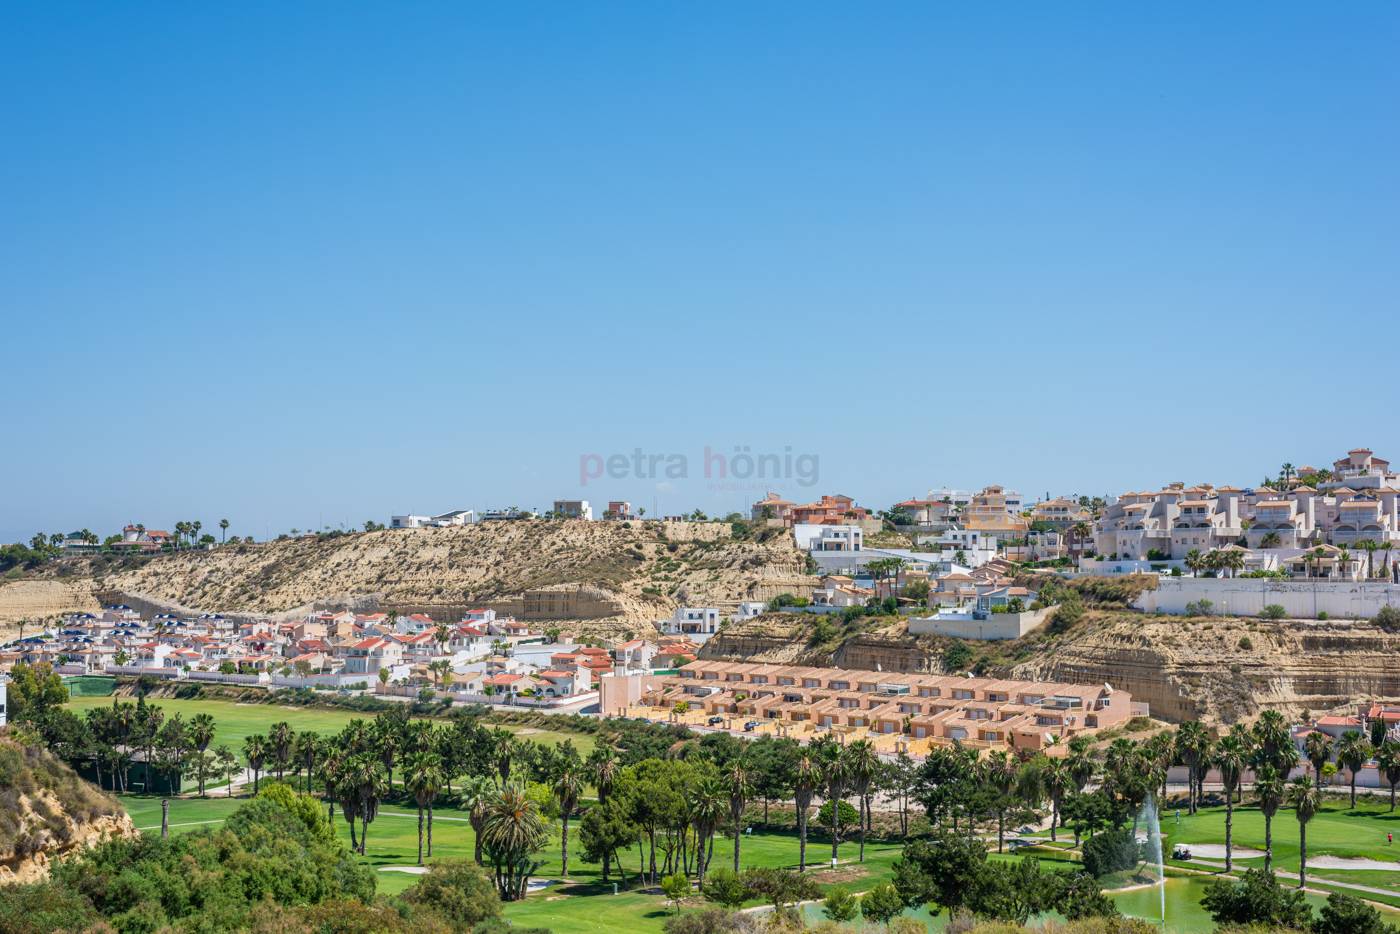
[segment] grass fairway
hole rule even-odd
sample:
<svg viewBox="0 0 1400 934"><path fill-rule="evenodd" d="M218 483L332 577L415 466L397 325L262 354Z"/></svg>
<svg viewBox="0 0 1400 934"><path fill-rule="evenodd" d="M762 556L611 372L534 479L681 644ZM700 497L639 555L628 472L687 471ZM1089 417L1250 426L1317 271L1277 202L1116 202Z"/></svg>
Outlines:
<svg viewBox="0 0 1400 934"><path fill-rule="evenodd" d="M547 927L558 934L611 931L660 931L669 908L664 896L624 890L616 896L600 881L601 865L582 861L576 819L570 826L570 884L554 886L506 907L506 916L518 925ZM842 843L837 870L821 867L830 857L830 844L812 836L808 846L808 859L819 880L860 891L889 878L903 846L891 843L868 843L864 865L856 862L859 847L854 843ZM415 866L417 857L417 813L413 808L385 804L370 826L365 862L376 869ZM246 799L214 797L171 799L170 818L172 835L215 827ZM742 866L797 866L798 842L794 833L753 833L742 840ZM465 814L451 807L434 810L434 857L472 857L475 839ZM155 797L124 796L121 800L136 823L146 833L159 833L160 801ZM559 825L556 820L550 844L537 856L543 861L536 877L549 880L560 877ZM377 870L378 891L389 894L403 891L417 880L413 873ZM732 838L716 838L713 865L732 865ZM638 852L634 849L620 855L630 880L638 869ZM348 825L337 812L337 833L349 845Z"/></svg>
<svg viewBox="0 0 1400 934"><path fill-rule="evenodd" d="M163 710L167 717L179 714L188 722L195 714L208 713L216 720L216 733L213 746L225 744L240 755L244 739L249 735L266 732L273 723L285 720L298 732L315 731L324 737L340 731L351 719L373 719L373 714L330 708L244 703L219 699L191 699L153 698L149 702ZM569 738L584 756L595 747L593 737L583 734L505 725L505 728L536 742L553 743ZM87 710L112 705L113 697L91 696L73 696L66 706L80 714Z"/></svg>

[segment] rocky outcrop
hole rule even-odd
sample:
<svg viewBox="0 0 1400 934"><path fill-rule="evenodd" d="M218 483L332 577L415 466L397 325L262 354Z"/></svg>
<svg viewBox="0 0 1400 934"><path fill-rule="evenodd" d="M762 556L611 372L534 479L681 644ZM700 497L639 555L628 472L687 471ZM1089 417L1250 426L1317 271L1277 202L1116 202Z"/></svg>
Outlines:
<svg viewBox="0 0 1400 934"><path fill-rule="evenodd" d="M1154 715L1173 721L1196 717L1227 723L1251 717L1269 707L1293 716L1349 705L1367 698L1400 698L1400 634L1386 633L1368 622L1268 621L1226 617L1190 618L1122 613L1090 613L1081 630L1040 655L1012 668L1013 675L1088 683L1107 682L1130 692L1136 700L1148 701Z"/></svg>
<svg viewBox="0 0 1400 934"><path fill-rule="evenodd" d="M135 836L138 832L117 801L76 776L71 769L40 747L25 744L0 732L0 884L34 882L46 878L52 863L63 856L95 845L113 837Z"/></svg>
<svg viewBox="0 0 1400 934"><path fill-rule="evenodd" d="M580 594L555 617L546 610L533 618L576 620L575 630L605 634L644 630L683 603L732 607L744 600L769 598L781 592L808 593L815 580L804 573L804 556L781 530L762 541L734 539L728 524L685 522L601 522L532 520L439 529L397 530L302 538L111 562L97 557L64 563L71 595L45 603L49 614L93 605L98 595L153 607L176 606L231 615L288 618L319 608L377 609L420 612L453 619L465 609L486 604L524 615L531 594L572 589Z"/></svg>
<svg viewBox="0 0 1400 934"><path fill-rule="evenodd" d="M1332 709L1372 698L1400 699L1400 634L1386 633L1367 621L1279 621L1218 617L1193 619L1100 609L1086 612L1081 622L1062 635L1041 631L1011 642L969 643L978 669L987 675L1086 684L1108 683L1149 704L1152 716L1173 721L1196 718L1229 724L1271 707L1292 716ZM701 657L784 664L831 665L854 669L894 671L940 671L948 639L909 636L901 624L846 632L827 642L816 643L817 616L772 614L727 627L704 647Z"/></svg>

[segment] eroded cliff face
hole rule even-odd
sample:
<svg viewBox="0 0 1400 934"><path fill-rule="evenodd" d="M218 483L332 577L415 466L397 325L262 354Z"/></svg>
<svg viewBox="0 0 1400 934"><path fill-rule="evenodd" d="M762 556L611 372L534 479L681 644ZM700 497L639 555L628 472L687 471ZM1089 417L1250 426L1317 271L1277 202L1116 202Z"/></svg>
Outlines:
<svg viewBox="0 0 1400 934"><path fill-rule="evenodd" d="M1368 622L1269 621L1220 617L1187 619L1116 610L1089 610L1073 629L1059 635L1042 630L1010 643L966 643L974 652L974 663L986 675L1087 684L1108 683L1149 704L1153 716L1172 721L1195 718L1226 723L1253 717L1270 707L1292 716L1327 710L1372 698L1400 699L1400 634L1385 633ZM814 643L815 616L770 615L728 627L705 646L701 657L782 664L831 665L854 669L940 672L948 639L909 636L903 624L879 626L822 644Z"/></svg>
<svg viewBox="0 0 1400 934"><path fill-rule="evenodd" d="M527 592L578 589L578 597L559 602L558 618L585 620L579 628L606 633L645 631L649 623L669 616L680 603L731 607L744 600L763 600L784 592L807 593L816 580L804 574L804 558L787 534L762 541L736 541L725 523L544 521L536 520L440 529L398 530L303 538L114 562L87 558L62 565L66 578L16 582L0 587L0 619L44 616L93 607L103 598L125 598L128 603L239 615L296 616L318 607L415 611L450 617L469 607L494 604L507 612L521 612Z"/></svg>
<svg viewBox="0 0 1400 934"><path fill-rule="evenodd" d="M1400 697L1400 634L1387 633L1366 622L1269 621L1234 618L1189 618L1119 613L1089 613L1083 629L1032 659L1011 667L1013 676L1088 683L1107 682L1132 693L1135 699L1148 701L1154 715L1173 721L1195 717L1228 723L1254 716L1269 707L1293 716L1349 705L1367 698Z"/></svg>

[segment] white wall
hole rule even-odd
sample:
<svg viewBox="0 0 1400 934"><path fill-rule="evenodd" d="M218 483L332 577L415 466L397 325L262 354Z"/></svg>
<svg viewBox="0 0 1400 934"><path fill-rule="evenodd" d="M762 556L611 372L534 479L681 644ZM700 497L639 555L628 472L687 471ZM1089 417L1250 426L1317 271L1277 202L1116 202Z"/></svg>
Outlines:
<svg viewBox="0 0 1400 934"><path fill-rule="evenodd" d="M908 631L915 635L929 634L983 641L999 641L1019 638L1042 624L1050 610L1038 610L1019 613L989 614L986 619L921 617L913 617L908 622Z"/></svg>
<svg viewBox="0 0 1400 934"><path fill-rule="evenodd" d="M1186 604L1206 599L1213 603L1212 612L1222 615L1258 616L1266 605L1281 604L1290 618L1316 618L1318 612L1326 612L1330 618L1371 618L1386 604L1400 608L1400 586L1384 583L1294 581L1264 578L1182 578L1160 578L1157 590L1145 591L1135 605L1148 612L1184 613Z"/></svg>

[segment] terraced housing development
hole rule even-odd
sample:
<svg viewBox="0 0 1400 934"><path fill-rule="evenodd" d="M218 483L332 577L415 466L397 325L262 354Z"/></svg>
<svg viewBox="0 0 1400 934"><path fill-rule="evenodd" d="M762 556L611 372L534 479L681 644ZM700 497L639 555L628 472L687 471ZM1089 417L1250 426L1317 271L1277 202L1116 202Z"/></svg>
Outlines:
<svg viewBox="0 0 1400 934"><path fill-rule="evenodd" d="M1054 750L1071 736L1117 726L1136 714L1146 714L1145 705L1134 705L1130 693L1104 685L1087 685L704 660L698 660L669 675L620 675L601 678L603 711L659 721L679 721L702 726L719 717L715 724L733 729L732 719L745 720L744 729L752 733L771 733L806 741L827 731L851 739L869 738L882 753L906 752L921 758L938 744L1020 751Z"/></svg>

